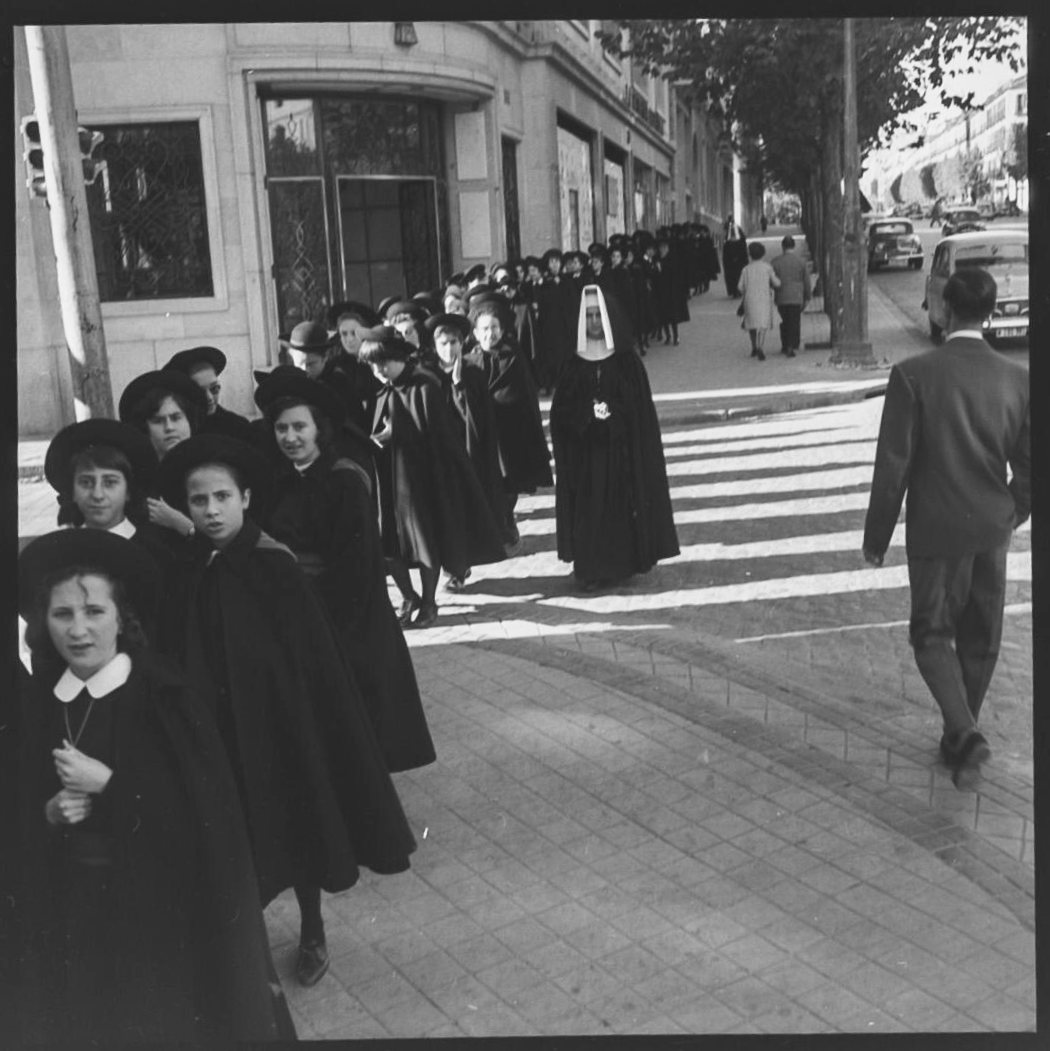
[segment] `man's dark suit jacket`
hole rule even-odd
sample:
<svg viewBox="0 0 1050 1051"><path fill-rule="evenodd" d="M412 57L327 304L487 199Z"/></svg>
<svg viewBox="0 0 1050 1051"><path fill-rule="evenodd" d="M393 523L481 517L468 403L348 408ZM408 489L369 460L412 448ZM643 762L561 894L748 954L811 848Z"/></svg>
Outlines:
<svg viewBox="0 0 1050 1051"><path fill-rule="evenodd" d="M865 548L880 556L886 552L907 490L906 547L909 558L949 558L991 549L1007 541L1012 531L1030 514L1030 437L1029 378L1027 370L996 353L980 338L960 337L947 340L942 346L900 362L891 371L880 428L864 540ZM1013 472L1007 484L1007 463Z"/></svg>

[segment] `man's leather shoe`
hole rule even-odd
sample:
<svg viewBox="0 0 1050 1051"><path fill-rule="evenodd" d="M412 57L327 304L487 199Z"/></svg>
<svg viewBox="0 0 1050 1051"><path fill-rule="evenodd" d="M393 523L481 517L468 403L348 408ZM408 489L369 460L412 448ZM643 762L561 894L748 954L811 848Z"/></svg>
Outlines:
<svg viewBox="0 0 1050 1051"><path fill-rule="evenodd" d="M438 610L436 605L421 605L415 620L411 623L411 628L420 629L428 628L436 624L438 617Z"/></svg>
<svg viewBox="0 0 1050 1051"><path fill-rule="evenodd" d="M309 944L300 944L298 958L296 966L296 978L299 984L304 987L311 987L317 984L328 971L330 962L325 940Z"/></svg>

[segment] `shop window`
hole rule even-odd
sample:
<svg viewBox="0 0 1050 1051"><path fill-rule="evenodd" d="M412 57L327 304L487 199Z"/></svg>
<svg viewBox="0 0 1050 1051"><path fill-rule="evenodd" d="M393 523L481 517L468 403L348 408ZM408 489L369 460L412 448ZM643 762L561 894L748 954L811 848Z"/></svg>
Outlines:
<svg viewBox="0 0 1050 1051"><path fill-rule="evenodd" d="M93 155L106 163L93 185L86 187L100 298L104 302L214 296L199 122L191 121L92 126L106 136Z"/></svg>

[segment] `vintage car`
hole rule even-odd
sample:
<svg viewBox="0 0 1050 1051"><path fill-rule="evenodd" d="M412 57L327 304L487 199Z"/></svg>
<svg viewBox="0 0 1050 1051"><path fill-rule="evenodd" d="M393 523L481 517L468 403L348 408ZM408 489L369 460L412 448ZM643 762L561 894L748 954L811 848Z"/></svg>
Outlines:
<svg viewBox="0 0 1050 1051"><path fill-rule="evenodd" d="M961 208L948 208L942 215L942 237L972 231L980 231L986 229L980 211L974 207L965 207Z"/></svg>
<svg viewBox="0 0 1050 1051"><path fill-rule="evenodd" d="M999 229L958 234L942 239L935 248L926 282L926 295L922 305L928 312L931 338L940 341L947 323L943 294L944 286L953 272L964 267L983 267L994 277L998 289L997 302L993 316L985 323L984 334L990 344L1002 340L1027 339L1029 328L1029 233L1025 227L1004 227Z"/></svg>
<svg viewBox="0 0 1050 1051"><path fill-rule="evenodd" d="M894 263L906 264L911 269L922 269L924 257L921 242L910 220L901 218L880 218L871 221L868 225L867 234L868 256L868 270L875 270Z"/></svg>

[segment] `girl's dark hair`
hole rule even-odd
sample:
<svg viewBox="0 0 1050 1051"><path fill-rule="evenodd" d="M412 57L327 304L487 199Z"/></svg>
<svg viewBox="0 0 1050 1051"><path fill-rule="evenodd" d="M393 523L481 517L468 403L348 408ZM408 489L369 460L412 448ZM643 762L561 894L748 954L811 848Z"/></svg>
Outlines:
<svg viewBox="0 0 1050 1051"><path fill-rule="evenodd" d="M158 412L162 403L169 397L179 406L189 421L191 434L196 434L204 420L204 411L194 402L190 402L180 393L159 387L154 387L145 392L140 400L136 402L132 409L130 422L144 432L148 432L148 420Z"/></svg>
<svg viewBox="0 0 1050 1051"><path fill-rule="evenodd" d="M762 258L765 254L765 249L764 245L757 241L753 241L748 244L748 254L752 260L757 260Z"/></svg>
<svg viewBox="0 0 1050 1051"><path fill-rule="evenodd" d="M475 324L480 317L488 315L494 316L500 324L501 330L505 328L504 315L504 311L499 304L492 302L486 302L471 308L469 316L472 326Z"/></svg>
<svg viewBox="0 0 1050 1051"><path fill-rule="evenodd" d="M196 464L187 470L183 482L184 491L191 473L204 468L218 468L228 472L237 488L242 495L248 487L244 474L236 466L226 461L217 460L203 462ZM184 505L188 502L184 493ZM187 507L183 506L182 510L187 512Z"/></svg>
<svg viewBox="0 0 1050 1051"><path fill-rule="evenodd" d="M122 451L111 446L100 445L85 447L70 457L70 488L68 493L60 494L58 524L80 526L84 525L84 518L73 497L76 475L84 469L115 470L123 474L127 484L127 499L125 505L125 515L138 527L148 518L145 503L145 494L137 483L130 462Z"/></svg>
<svg viewBox="0 0 1050 1051"><path fill-rule="evenodd" d="M366 328L370 327L363 317L359 313L352 311L342 311L339 315L336 321L336 329L340 325L343 320L352 319L358 322L361 326Z"/></svg>
<svg viewBox="0 0 1050 1051"><path fill-rule="evenodd" d="M318 447L322 452L328 448L334 437L334 427L327 414L317 407L299 397L289 395L276 398L265 410L265 416L273 428L281 414L289 409L302 406L308 409L318 431Z"/></svg>
<svg viewBox="0 0 1050 1051"><path fill-rule="evenodd" d="M391 361L407 362L416 348L405 340L389 340L379 341L366 339L362 341L358 354L358 359L368 365L381 364Z"/></svg>
<svg viewBox="0 0 1050 1051"><path fill-rule="evenodd" d="M146 633L136 612L128 597L123 582L108 571L86 564L62 567L44 574L36 586L32 610L27 620L25 639L33 658L34 668L40 663L61 664L61 659L53 643L47 625L47 613L53 588L71 579L80 580L83 576L92 575L101 577L109 582L121 622L121 631L118 637L118 651L126 651L130 648L140 648L149 645Z"/></svg>

